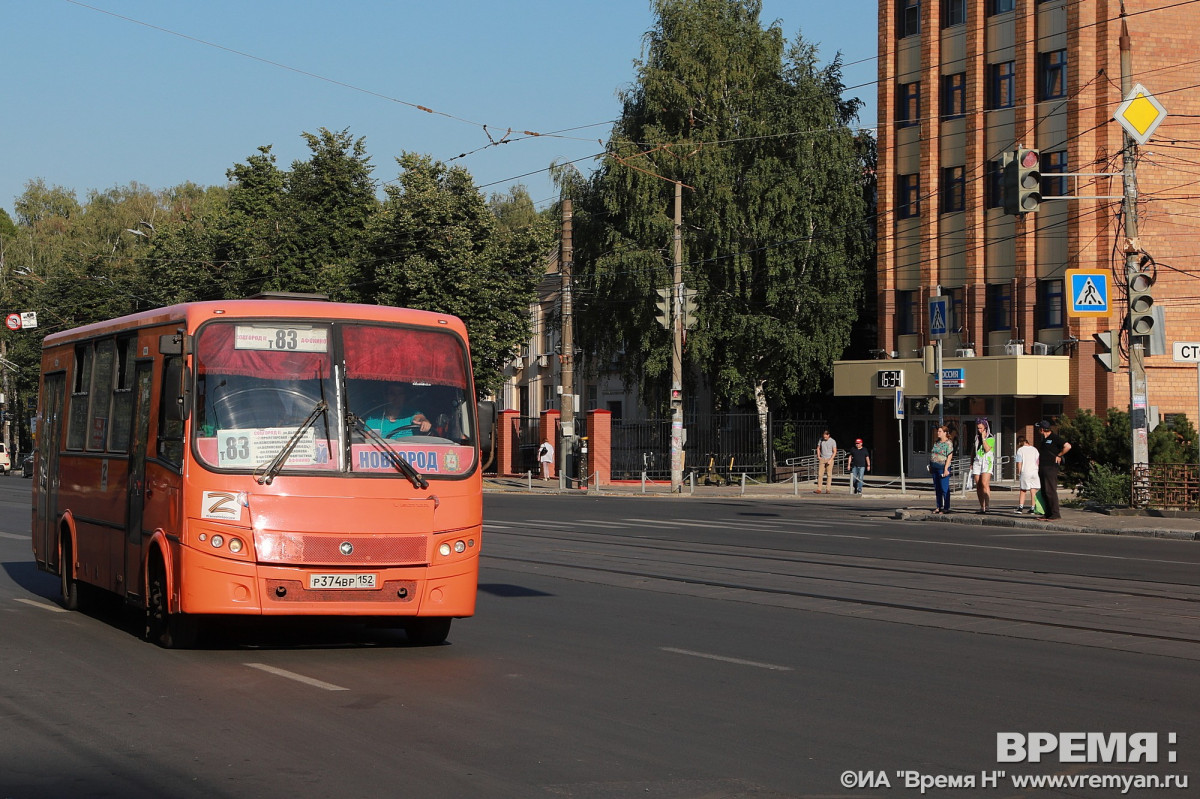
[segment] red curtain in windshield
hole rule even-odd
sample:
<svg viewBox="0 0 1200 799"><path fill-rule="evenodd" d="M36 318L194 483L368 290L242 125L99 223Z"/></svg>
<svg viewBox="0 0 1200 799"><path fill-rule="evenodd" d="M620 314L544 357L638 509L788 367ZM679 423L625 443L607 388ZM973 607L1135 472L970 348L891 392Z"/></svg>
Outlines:
<svg viewBox="0 0 1200 799"><path fill-rule="evenodd" d="M200 374L216 373L278 379L329 377L329 353L239 349L234 348L234 324L209 324L202 330L197 343L197 367Z"/></svg>
<svg viewBox="0 0 1200 799"><path fill-rule="evenodd" d="M347 378L355 378L411 382L422 382L465 389L468 385L464 350L458 338L447 332L393 327L349 325L342 328Z"/></svg>

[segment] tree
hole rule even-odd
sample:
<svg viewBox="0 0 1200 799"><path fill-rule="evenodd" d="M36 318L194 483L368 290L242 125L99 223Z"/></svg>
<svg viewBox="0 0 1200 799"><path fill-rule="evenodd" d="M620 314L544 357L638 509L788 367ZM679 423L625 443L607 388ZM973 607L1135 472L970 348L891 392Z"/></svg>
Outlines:
<svg viewBox="0 0 1200 799"><path fill-rule="evenodd" d="M395 185L386 186L387 200L370 225L369 245L374 271L369 283L371 300L380 304L397 305L454 314L464 320L471 338L473 368L477 391L481 394L496 390L500 381L500 370L530 333L529 309L551 238L551 228L538 218L528 225L506 228L492 214L468 172L411 152L396 159L402 171Z"/></svg>
<svg viewBox="0 0 1200 799"><path fill-rule="evenodd" d="M643 396L661 396L669 359L666 333L654 322L655 290L670 283L674 180L685 184L683 210L684 284L699 297L699 324L688 333L686 360L708 380L719 402L727 407L753 401L764 415L769 397L778 403L819 390L849 342L861 300L863 275L873 254L866 211L868 154L849 126L858 111L858 101L843 101L840 59L820 68L815 48L799 38L788 48L778 27L761 27L759 0L655 0L656 26L647 34L645 59L638 64L636 84L622 95L623 111L607 147L607 157L577 200L577 269L587 304L580 302L580 329L593 350L606 355L624 346L628 380L642 376Z"/></svg>

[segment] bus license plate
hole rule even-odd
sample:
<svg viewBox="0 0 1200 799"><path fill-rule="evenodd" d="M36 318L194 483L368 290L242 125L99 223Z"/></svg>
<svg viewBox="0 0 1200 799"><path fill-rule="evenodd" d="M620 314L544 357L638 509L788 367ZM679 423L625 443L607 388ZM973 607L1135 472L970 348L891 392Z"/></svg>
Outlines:
<svg viewBox="0 0 1200 799"><path fill-rule="evenodd" d="M360 574L351 574L341 573L339 574L310 574L308 587L312 590L341 589L375 589L377 585L377 575L368 573Z"/></svg>

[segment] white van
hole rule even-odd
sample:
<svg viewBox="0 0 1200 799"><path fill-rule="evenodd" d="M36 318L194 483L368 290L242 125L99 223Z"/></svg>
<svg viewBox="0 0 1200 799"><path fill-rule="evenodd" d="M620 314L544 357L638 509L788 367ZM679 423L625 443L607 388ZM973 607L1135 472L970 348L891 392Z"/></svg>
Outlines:
<svg viewBox="0 0 1200 799"><path fill-rule="evenodd" d="M8 475L11 470L11 464L10 455L4 443L0 443L0 474Z"/></svg>

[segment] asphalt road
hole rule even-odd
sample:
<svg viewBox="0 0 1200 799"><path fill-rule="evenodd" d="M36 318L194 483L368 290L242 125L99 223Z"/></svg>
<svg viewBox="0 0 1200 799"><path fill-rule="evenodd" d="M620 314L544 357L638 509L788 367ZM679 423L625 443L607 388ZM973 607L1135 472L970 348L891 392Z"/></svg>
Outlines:
<svg viewBox="0 0 1200 799"><path fill-rule="evenodd" d="M884 511L766 501L488 495L478 616L456 622L445 647L410 648L402 633L345 623L223 625L196 651L165 651L138 640L138 620L112 606L84 616L57 608L57 581L33 569L28 538L28 480L6 478L0 489L0 797L244 797L574 797L578 799L748 797L919 796L901 773L958 780L1004 770L996 786L928 791L941 796L1117 796L1120 791L1016 788L1011 775L1185 775L1195 791L1200 770L1200 613L1200 543L1045 534L1007 528L894 521ZM1007 732L1159 733L1157 763L1012 763L998 763L997 734ZM863 787L882 772L892 787Z"/></svg>

